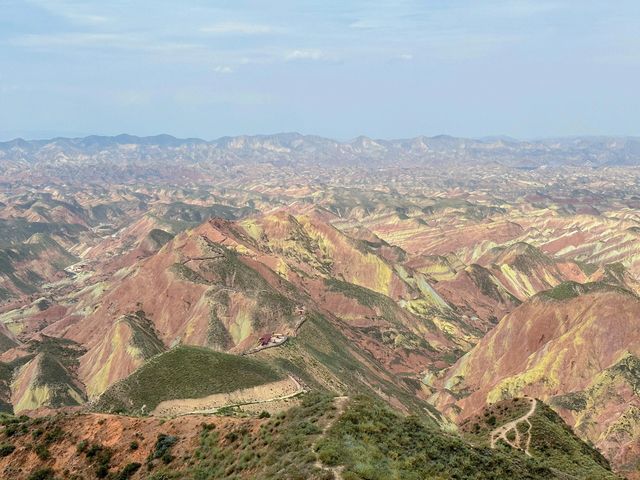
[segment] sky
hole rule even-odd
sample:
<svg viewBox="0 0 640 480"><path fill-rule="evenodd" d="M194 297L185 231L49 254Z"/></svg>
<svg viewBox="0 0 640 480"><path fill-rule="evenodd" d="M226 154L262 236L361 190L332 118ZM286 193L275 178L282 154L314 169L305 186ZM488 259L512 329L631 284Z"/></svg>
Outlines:
<svg viewBox="0 0 640 480"><path fill-rule="evenodd" d="M138 135L166 133L182 137L216 138L220 136L294 131L345 139L364 134L378 139L445 134L470 137L500 135L527 138L574 135L640 135L640 0L466 0L379 1L319 0L222 1L172 0L134 1L110 0L0 0L0 139L128 133Z"/></svg>

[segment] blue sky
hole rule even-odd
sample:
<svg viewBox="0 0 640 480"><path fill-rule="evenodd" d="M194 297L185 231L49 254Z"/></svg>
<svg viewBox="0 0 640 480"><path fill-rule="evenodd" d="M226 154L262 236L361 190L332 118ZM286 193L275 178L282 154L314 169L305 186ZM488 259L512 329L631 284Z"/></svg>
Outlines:
<svg viewBox="0 0 640 480"><path fill-rule="evenodd" d="M211 139L224 135L301 131L344 139L362 134L382 138L445 134L476 137L501 134L525 138L562 135L593 134L640 135L640 2L636 0L594 1L589 0L357 1L234 1L156 0L152 1L0 0L0 138L127 133L142 135L162 133Z"/></svg>

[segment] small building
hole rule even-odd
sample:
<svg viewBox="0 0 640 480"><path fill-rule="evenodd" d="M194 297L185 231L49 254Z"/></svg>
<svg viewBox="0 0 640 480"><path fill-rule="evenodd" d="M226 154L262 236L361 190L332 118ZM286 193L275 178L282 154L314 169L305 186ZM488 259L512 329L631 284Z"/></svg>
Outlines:
<svg viewBox="0 0 640 480"><path fill-rule="evenodd" d="M272 334L268 333L269 334L265 334L259 338L259 344L260 346L264 346L268 345L271 341L272 337Z"/></svg>

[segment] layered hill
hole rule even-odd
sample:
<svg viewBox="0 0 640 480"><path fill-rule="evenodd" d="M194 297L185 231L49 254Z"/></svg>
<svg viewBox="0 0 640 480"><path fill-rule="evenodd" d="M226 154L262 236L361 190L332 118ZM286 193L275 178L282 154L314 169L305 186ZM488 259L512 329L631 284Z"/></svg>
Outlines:
<svg viewBox="0 0 640 480"><path fill-rule="evenodd" d="M262 336L276 334L290 339L286 345L266 354L287 372L296 374L310 384L342 394L349 390L378 391L402 408L412 409L421 403L416 373L436 361L445 366L464 338L457 339L454 331L465 327L462 320L430 286L425 276L402 265L397 252L383 243L366 242L349 237L329 224L327 214L316 210L299 215L281 212L236 223L218 219L174 236L155 233L160 240L132 265L122 268L73 294L43 325L34 320L55 307L49 306L43 311L22 310L22 336L35 327L51 337L63 337L85 348L73 373L81 383L80 395L95 398L119 380L125 378L160 353L177 344L197 345L239 354L252 349ZM41 404L21 401L15 404L16 411L55 404L43 395ZM23 356L18 347L6 355ZM112 265L112 259L102 265Z"/></svg>
<svg viewBox="0 0 640 480"><path fill-rule="evenodd" d="M238 352L248 349L266 332L296 335L310 329L315 321L336 331L332 335L338 344L337 331L341 330L355 345L358 356L364 354L384 363L386 367L410 373L415 362L423 364L452 348L446 335L423 314L427 308L436 313L447 306L425 283L419 284L404 271L399 273L373 250L350 240L321 219L280 214L260 219L260 223L235 224L219 221L210 223L177 237L106 293L101 306L81 324L65 327L65 335L82 342L95 338L95 329L104 321L106 328L123 328L120 322L111 327L109 320L113 314L135 308L149 320L162 343L168 346L176 341ZM82 360L88 367L80 372L86 376L89 391L97 393L144 361L143 355L128 362L123 359L111 362L99 352L109 351L111 355L132 355L131 340L120 342L124 337L111 330ZM120 368L111 377L103 371L111 365ZM426 335L434 343L435 347L420 338ZM138 292L130 301L128 296L131 291ZM335 277L349 279L363 284L352 283ZM324 335L318 335L317 342L322 343ZM93 352L103 359L94 361ZM341 356L354 349L350 345ZM53 324L48 331L59 328ZM338 384L348 384L343 378ZM314 350L318 346L306 345Z"/></svg>
<svg viewBox="0 0 640 480"><path fill-rule="evenodd" d="M513 142L494 138L477 142L443 137L380 142L362 137L346 143L297 135L226 138L213 142L125 137L14 143L0 148L0 408L5 412L40 414L46 409L87 408L99 403L105 411L174 416L204 411L253 415L262 409L276 415L305 398L302 391L377 397L402 414L420 414L426 424L452 427L428 400L460 422L501 398L532 396L549 405L625 473L637 468L637 341L632 320L640 291L640 171L634 167L609 166L632 158L633 140L611 144L606 139ZM406 468L381 453L402 443L409 430L377 440L382 450L349 441L358 432L351 430L339 442L340 464L325 465L319 475L344 471L365 478L376 474L407 476ZM166 361L194 349L209 359L191 363L190 374L176 382L183 362ZM607 468L568 436L557 443L596 468ZM227 359L223 372L239 382L228 387L197 367L198 362L216 372L219 358ZM445 444L476 459L472 466L494 472L495 463L484 463L459 443ZM415 463L429 475L442 475L403 450L396 457ZM386 460L357 469L361 451ZM531 471L504 465L503 475L526 477ZM241 383L247 370L275 374ZM268 470L241 470L248 477ZM491 460L498 449L479 453Z"/></svg>
<svg viewBox="0 0 640 480"><path fill-rule="evenodd" d="M580 435L602 449L606 448L608 457L620 468L634 469L637 456L638 410L639 397L635 385L634 366L640 353L637 320L640 310L640 301L636 295L620 287L602 283L563 283L528 300L508 315L469 352L440 376L428 375L425 382L434 388L433 403L453 416L462 419L474 414L486 404L524 395L542 398L555 407ZM598 412L597 419L593 417L594 411Z"/></svg>

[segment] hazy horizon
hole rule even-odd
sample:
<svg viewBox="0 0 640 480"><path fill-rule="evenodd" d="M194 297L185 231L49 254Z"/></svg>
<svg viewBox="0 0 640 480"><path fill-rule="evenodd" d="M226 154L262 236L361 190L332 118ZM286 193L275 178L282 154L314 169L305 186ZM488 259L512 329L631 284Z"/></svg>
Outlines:
<svg viewBox="0 0 640 480"><path fill-rule="evenodd" d="M264 9L252 2L216 3L193 0L186 2L106 2L67 0L7 1L3 5L0 33L0 138L111 135L126 131L143 137L163 131L178 137L216 138L221 136L297 130L345 140L362 134L376 139L442 134L478 138L497 134L519 138L616 134L622 136L640 135L640 100L635 93L640 71L640 37L635 33L640 19L640 3L627 0L616 2L589 1L576 4L567 0L521 0L401 2L279 2Z"/></svg>
<svg viewBox="0 0 640 480"><path fill-rule="evenodd" d="M446 137L482 141L497 139L506 139L521 142L532 142L559 139L584 138L605 138L638 139L640 136L632 135L600 134L572 135L555 135L540 137L525 138L499 134L478 136L459 136L443 133L431 135L421 134L410 136L386 137L378 137L362 134L351 137L342 138L295 131L279 131L268 133L241 133L234 135L221 135L207 138L191 135L181 136L163 132L141 135L125 132L104 135L95 133L65 134L58 135L54 133L35 137L11 136L4 137L0 131L0 143L6 143L16 140L24 140L28 142L46 141L58 139L81 139L89 137L97 137L112 138L120 136L128 136L140 138L150 138L162 136L169 136L181 140L201 140L207 142L212 142L228 137L232 138L244 136L248 137L273 136L295 134L307 137L318 137L344 143L352 141L362 137L383 141L393 141L423 137L427 138Z"/></svg>

